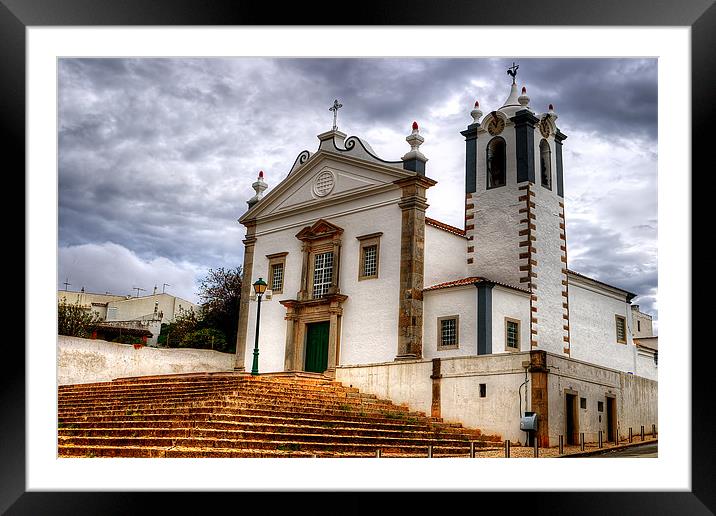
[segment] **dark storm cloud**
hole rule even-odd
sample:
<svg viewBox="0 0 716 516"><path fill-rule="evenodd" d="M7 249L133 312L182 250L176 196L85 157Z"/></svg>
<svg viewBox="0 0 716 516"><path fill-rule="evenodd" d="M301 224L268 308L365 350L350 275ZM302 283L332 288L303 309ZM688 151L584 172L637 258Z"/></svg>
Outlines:
<svg viewBox="0 0 716 516"><path fill-rule="evenodd" d="M501 106L508 94L510 81L505 71L513 59L258 59L61 59L59 63L59 205L60 282L70 273L102 291L102 282L108 282L109 268L97 265L118 250L128 265L125 271L112 271L112 286L123 273L156 282L169 275L186 286L188 277L210 268L238 266L243 262L243 228L235 221L244 213L258 169L263 169L272 188L287 174L299 151L317 149L316 134L331 128L332 116L328 109L335 97L344 104L337 121L340 129L366 138L382 158L395 161L408 149L404 139L413 120L420 120L430 171L440 183L430 191L430 214L456 225L462 225L461 201L464 172L464 142L459 133L470 121L469 112L476 98L486 113ZM657 60L619 59L521 59L517 83L526 84L533 109L543 112L551 102L559 115L558 125L569 137L565 144L565 191L571 268L648 297L642 308L655 308L656 276L656 196Z"/></svg>

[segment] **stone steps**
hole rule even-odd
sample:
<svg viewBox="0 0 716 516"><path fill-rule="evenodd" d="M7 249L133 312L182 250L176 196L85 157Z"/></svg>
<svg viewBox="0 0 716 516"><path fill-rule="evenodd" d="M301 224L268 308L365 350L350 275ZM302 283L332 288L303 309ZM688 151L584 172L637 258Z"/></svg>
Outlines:
<svg viewBox="0 0 716 516"><path fill-rule="evenodd" d="M428 447L432 445L434 456L468 456L471 442L484 447L493 436L483 436L480 431L448 423L343 385L333 380L317 375L287 377L282 375L253 377L234 373L162 376L58 387L58 452L61 457L322 457L341 456L374 457L378 449L386 456L426 457Z"/></svg>
<svg viewBox="0 0 716 516"><path fill-rule="evenodd" d="M172 436L233 436L237 438L238 433L290 435L294 434L327 436L331 435L346 436L425 439L453 439L465 441L470 437L463 433L438 429L426 429L422 427L407 428L397 425L391 428L358 427L350 425L325 424L321 425L278 423L259 424L240 421L210 421L196 422L174 421L120 421L116 422L82 422L59 427L58 436L73 436L90 437L106 435L110 433L114 436Z"/></svg>
<svg viewBox="0 0 716 516"><path fill-rule="evenodd" d="M208 449L214 448L297 451L303 451L311 453L353 453L374 454L379 449L391 453L419 456L424 456L429 445L433 445L434 449L444 454L467 455L470 447L468 441L464 445L450 444L441 444L435 441L374 439L331 441L322 440L308 441L303 437L299 439L259 439L253 440L204 437L61 437L57 438L60 447L84 447L101 446L113 448L139 447L164 448L174 447Z"/></svg>
<svg viewBox="0 0 716 516"><path fill-rule="evenodd" d="M129 426L163 424L185 426L189 423L196 425L215 424L240 425L274 425L287 424L307 426L340 427L410 431L428 428L432 431L447 433L463 433L474 439L483 437L479 430L467 429L455 424L427 425L416 420L402 420L391 418L366 418L362 417L344 418L337 418L330 415L314 414L306 414L300 417L295 416L289 418L271 413L262 415L249 411L241 412L192 412L187 410L183 413L167 410L162 413L145 412L128 415L120 412L110 415L104 414L92 416L60 417L59 428L83 428L100 427Z"/></svg>

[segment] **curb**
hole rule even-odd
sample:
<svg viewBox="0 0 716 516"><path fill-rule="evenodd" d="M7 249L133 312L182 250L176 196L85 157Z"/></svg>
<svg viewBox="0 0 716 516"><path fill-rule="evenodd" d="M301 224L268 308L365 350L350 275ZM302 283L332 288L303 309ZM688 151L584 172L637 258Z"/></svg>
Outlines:
<svg viewBox="0 0 716 516"><path fill-rule="evenodd" d="M620 450L636 447L653 443L658 443L658 439L651 440L637 443L631 443L612 447L589 451L575 453L567 455L563 455L558 457L559 458L590 457L589 456L605 454L610 452Z"/></svg>

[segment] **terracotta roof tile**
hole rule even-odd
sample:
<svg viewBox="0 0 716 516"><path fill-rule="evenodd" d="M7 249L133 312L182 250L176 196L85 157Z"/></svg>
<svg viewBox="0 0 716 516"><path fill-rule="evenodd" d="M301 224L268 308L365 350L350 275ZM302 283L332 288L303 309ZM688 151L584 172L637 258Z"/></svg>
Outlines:
<svg viewBox="0 0 716 516"><path fill-rule="evenodd" d="M423 291L429 291L455 287L476 284L486 282L492 283L519 291L528 293L529 290L519 287L491 280L483 277L472 276L464 278L434 285L424 288Z"/></svg>
<svg viewBox="0 0 716 516"><path fill-rule="evenodd" d="M465 230L456 227L436 220L425 216L425 222L429 225L460 236L466 236Z"/></svg>

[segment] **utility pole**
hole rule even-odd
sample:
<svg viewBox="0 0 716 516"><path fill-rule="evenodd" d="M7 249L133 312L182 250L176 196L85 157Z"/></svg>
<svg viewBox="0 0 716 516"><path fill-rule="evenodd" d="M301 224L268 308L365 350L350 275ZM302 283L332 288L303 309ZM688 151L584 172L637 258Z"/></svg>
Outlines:
<svg viewBox="0 0 716 516"><path fill-rule="evenodd" d="M71 285L68 281L68 277L66 277L66 281L63 283L65 286L65 291L67 291L67 287Z"/></svg>
<svg viewBox="0 0 716 516"><path fill-rule="evenodd" d="M137 287L133 287L132 289L137 290L137 295L134 297L138 297L139 295L139 291L145 291L145 289Z"/></svg>

